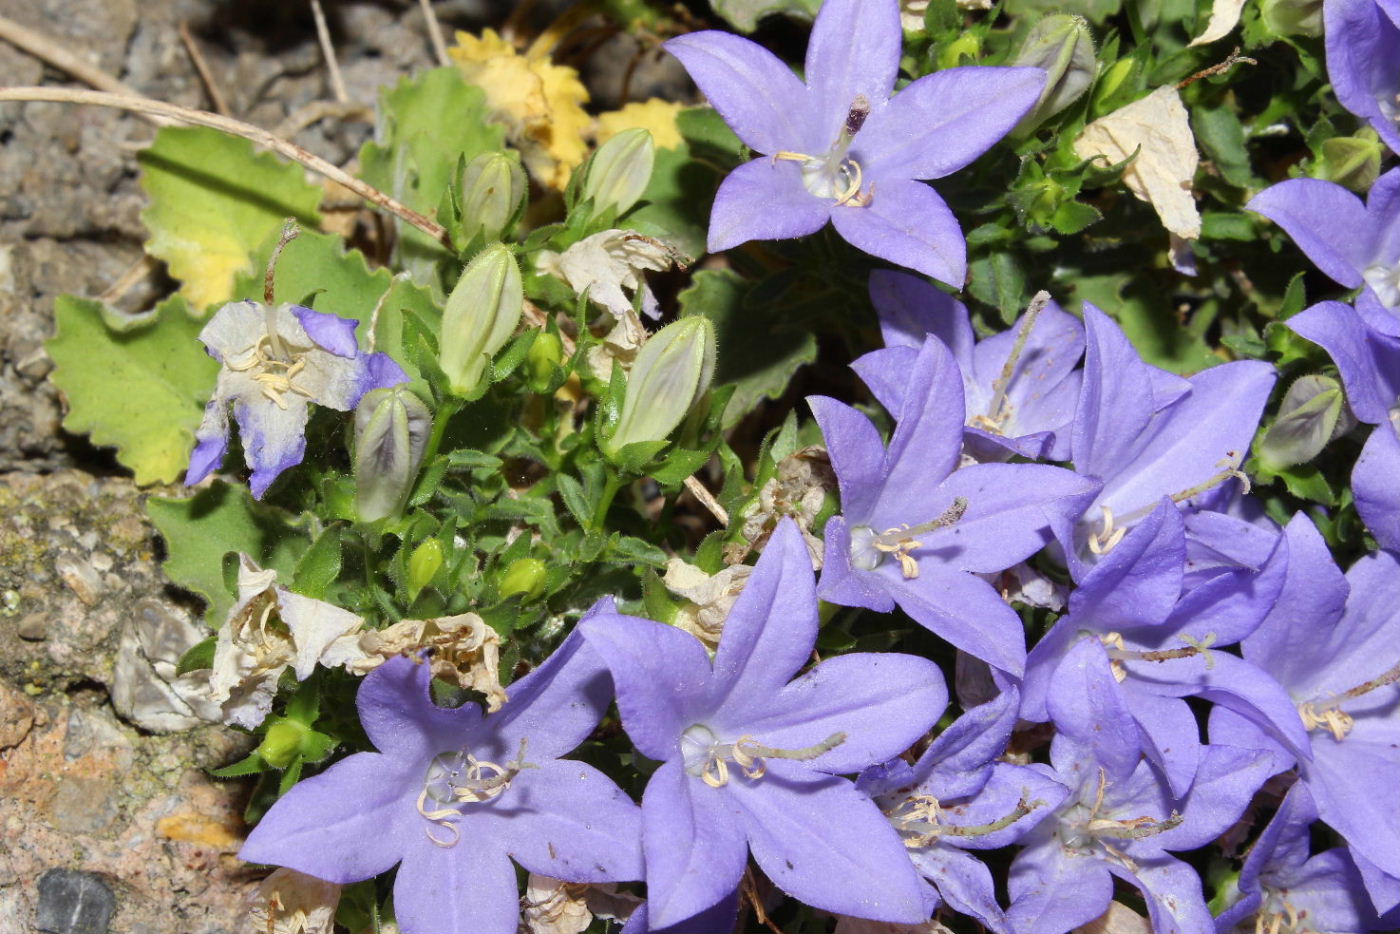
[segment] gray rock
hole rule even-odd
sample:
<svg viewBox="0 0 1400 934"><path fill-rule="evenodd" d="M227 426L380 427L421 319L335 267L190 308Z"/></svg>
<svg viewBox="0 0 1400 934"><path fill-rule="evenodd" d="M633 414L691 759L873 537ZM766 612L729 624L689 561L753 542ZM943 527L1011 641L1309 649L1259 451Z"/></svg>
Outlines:
<svg viewBox="0 0 1400 934"><path fill-rule="evenodd" d="M99 876L86 872L63 868L55 868L46 872L39 882L38 929L46 934L106 934L115 906L115 898L111 890Z"/></svg>

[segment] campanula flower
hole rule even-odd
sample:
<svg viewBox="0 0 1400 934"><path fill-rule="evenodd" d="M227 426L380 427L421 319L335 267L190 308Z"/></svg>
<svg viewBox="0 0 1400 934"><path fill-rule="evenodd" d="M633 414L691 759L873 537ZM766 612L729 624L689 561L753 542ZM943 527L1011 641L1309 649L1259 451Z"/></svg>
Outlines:
<svg viewBox="0 0 1400 934"><path fill-rule="evenodd" d="M1394 152L1400 153L1400 50L1400 3L1395 0L1324 0L1323 12L1328 73L1336 96L1344 108L1369 123Z"/></svg>

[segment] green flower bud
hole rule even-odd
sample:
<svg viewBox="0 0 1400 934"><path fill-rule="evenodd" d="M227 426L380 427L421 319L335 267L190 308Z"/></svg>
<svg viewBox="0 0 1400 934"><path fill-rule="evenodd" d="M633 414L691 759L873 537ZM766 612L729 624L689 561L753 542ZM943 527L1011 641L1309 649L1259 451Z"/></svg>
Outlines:
<svg viewBox="0 0 1400 934"><path fill-rule="evenodd" d="M527 601L536 598L543 592L547 570L545 563L537 558L521 558L510 563L500 581L499 590L502 598L521 593Z"/></svg>
<svg viewBox="0 0 1400 934"><path fill-rule="evenodd" d="M522 316L524 294L520 272L513 256L505 246L496 243L479 253L466 268L448 298L442 321L439 354L439 363L455 394L470 397L482 387L487 366L516 329Z"/></svg>
<svg viewBox="0 0 1400 934"><path fill-rule="evenodd" d="M465 243L479 233L486 242L499 240L516 220L523 206L528 187L526 175L518 161L498 151L480 154L465 166L460 183L462 220L461 224Z"/></svg>
<svg viewBox="0 0 1400 934"><path fill-rule="evenodd" d="M964 57L974 62L980 57L982 46L980 37L973 33L963 33L951 42L940 47L937 54L937 64L939 69L945 69L955 67L964 64Z"/></svg>
<svg viewBox="0 0 1400 934"><path fill-rule="evenodd" d="M1096 67L1095 51L1089 25L1082 17L1066 14L1054 14L1042 18L1029 32L1011 65L1042 68L1049 76L1037 102L1013 130L1013 135L1022 136L1030 133L1045 120L1066 108L1083 94L1092 82Z"/></svg>
<svg viewBox="0 0 1400 934"><path fill-rule="evenodd" d="M363 397L355 410L354 469L357 514L362 521L369 522L400 514L417 476L432 426L432 415L422 401L404 385L372 390Z"/></svg>
<svg viewBox="0 0 1400 934"><path fill-rule="evenodd" d="M531 390L537 393L544 393L548 391L563 360L563 344L559 336L546 331L541 331L527 352L525 367L527 382Z"/></svg>
<svg viewBox="0 0 1400 934"><path fill-rule="evenodd" d="M603 143L593 155L587 167L582 190L582 198L592 200L595 215L611 209L620 215L629 209L639 200L649 183L654 166L655 146L650 132L641 128L632 128L620 132Z"/></svg>
<svg viewBox="0 0 1400 934"><path fill-rule="evenodd" d="M1291 36L1298 35L1317 38L1323 34L1323 0L1262 0L1260 10L1262 20L1269 31L1278 36Z"/></svg>
<svg viewBox="0 0 1400 934"><path fill-rule="evenodd" d="M612 453L632 443L664 441L709 388L715 365L715 330L710 319L698 315L677 320L651 336L638 352L631 370L621 411L611 439L605 446L605 452Z"/></svg>
<svg viewBox="0 0 1400 934"><path fill-rule="evenodd" d="M1280 405L1279 415L1260 440L1256 455L1266 467L1277 470L1308 462L1314 458L1332 438L1350 429L1354 423L1345 412L1343 389L1335 379L1319 375L1309 375L1298 378L1289 388Z"/></svg>
<svg viewBox="0 0 1400 934"><path fill-rule="evenodd" d="M286 769L302 751L307 731L306 726L292 719L280 719L269 726L264 737L257 750L259 756L267 763L277 769Z"/></svg>
<svg viewBox="0 0 1400 934"><path fill-rule="evenodd" d="M1321 144L1319 158L1314 164L1312 174L1316 177L1339 184L1358 193L1366 193L1378 177L1384 150L1375 131L1369 127L1365 127L1352 137L1336 137L1326 140Z"/></svg>
<svg viewBox="0 0 1400 934"><path fill-rule="evenodd" d="M436 538L427 538L415 547L408 560L408 577L407 582L410 593L413 598L432 582L444 564L444 551L440 540Z"/></svg>

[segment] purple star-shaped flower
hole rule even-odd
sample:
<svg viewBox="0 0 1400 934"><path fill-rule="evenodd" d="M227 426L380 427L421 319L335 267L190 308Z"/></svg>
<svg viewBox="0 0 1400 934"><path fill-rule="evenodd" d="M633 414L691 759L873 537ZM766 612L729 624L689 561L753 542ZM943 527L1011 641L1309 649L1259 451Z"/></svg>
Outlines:
<svg viewBox="0 0 1400 934"><path fill-rule="evenodd" d="M1244 659L1271 674L1287 691L1307 732L1307 746L1287 748L1233 711L1216 708L1209 719L1211 740L1270 750L1275 772L1297 765L1303 782L1308 786L1322 819L1340 833L1359 857L1368 860L1392 880L1400 876L1400 814L1391 795L1377 794L1378 788L1393 789L1400 776L1400 652L1400 559L1384 551L1360 559L1344 577L1333 561L1324 541L1304 514L1297 515L1286 528L1290 560L1283 589L1271 613L1242 643Z"/></svg>
<svg viewBox="0 0 1400 934"><path fill-rule="evenodd" d="M1047 75L1037 68L959 67L921 77L893 95L901 55L902 33L896 0L826 0L816 18L806 58L804 84L778 58L752 41L718 31L700 31L665 43L741 140L761 156L730 173L717 192L710 223L709 249L716 252L751 240L792 238L814 233L830 220L843 237L861 250L960 287L966 275L966 247L960 226L943 200L919 179L939 179L967 165L1005 135L1036 102Z"/></svg>
<svg viewBox="0 0 1400 934"><path fill-rule="evenodd" d="M592 649L574 634L545 663L509 687L507 704L485 717L475 703L448 710L431 703L430 666L404 657L392 659L366 677L357 697L360 721L379 752L357 753L299 784L276 803L250 835L239 855L246 861L285 866L340 885L370 878L400 864L393 893L398 920L405 932L515 932L519 918L518 889L512 859L531 872L581 883L642 878L640 810L610 779L586 763L560 759L591 733L609 702L608 676Z"/></svg>
<svg viewBox="0 0 1400 934"><path fill-rule="evenodd" d="M904 839L914 864L953 909L974 918L989 929L1000 934L1009 930L1004 911L997 903L992 876L987 865L968 850L993 849L1014 843L1062 802L1068 790L1036 769L997 761L1005 751L1017 719L1019 693L998 676L1004 690L998 697L965 713L944 730L912 766L899 758L867 770L857 779L857 787L873 797Z"/></svg>
<svg viewBox="0 0 1400 934"><path fill-rule="evenodd" d="M1328 74L1337 97L1343 107L1370 123L1392 151L1400 153L1400 94L1397 90L1397 77L1400 73L1400 3L1395 0L1324 0L1323 13Z"/></svg>
<svg viewBox="0 0 1400 934"><path fill-rule="evenodd" d="M1184 380L1147 365L1114 321L1087 301L1083 311L1087 342L1083 382L1072 430L1071 451L1076 472L1103 481L1102 490L1083 514L1057 519L1053 530L1064 549L1072 575L1079 580L1098 556L1111 551L1127 530L1157 508L1164 495L1187 508L1210 506L1229 495L1277 375L1272 365L1258 361L1243 361L1214 366Z"/></svg>
<svg viewBox="0 0 1400 934"><path fill-rule="evenodd" d="M728 617L712 664L699 640L684 631L648 620L606 613L582 623L581 630L611 668L624 727L641 754L663 762L648 782L642 803L649 925L658 930L688 920L732 896L743 874L748 851L777 887L813 906L840 913L902 923L926 921L935 903L896 833L870 799L837 774L854 772L903 752L933 725L947 702L941 671L931 661L903 654L852 654L830 658L790 682L811 656L817 632L817 602L808 552L795 523L786 518L778 527Z"/></svg>
<svg viewBox="0 0 1400 934"><path fill-rule="evenodd" d="M902 374L908 371L927 334L935 335L950 348L961 372L965 403L965 441L978 461L1004 460L1015 454L1031 459L1069 460L1069 431L1080 389L1080 374L1075 367L1084 349L1083 326L1052 301L1036 306L1007 331L976 343L966 306L920 279L902 272L878 269L869 276L870 297L879 317L887 350L867 355L856 369L888 411L900 409L905 386Z"/></svg>
<svg viewBox="0 0 1400 934"><path fill-rule="evenodd" d="M1358 297L1357 308L1333 301L1321 302L1286 320L1293 331L1324 348L1336 365L1345 388L1349 406L1357 419L1375 426L1352 473L1352 485L1358 512L1383 547L1400 552L1400 486L1394 479L1400 472L1400 336L1392 336L1375 327L1375 322L1394 322L1400 330L1400 318L1387 318L1376 295L1369 290ZM1400 218L1400 197L1391 207ZM1394 226L1400 245L1400 222ZM1390 174L1400 181L1400 169ZM1369 308L1371 314L1357 312Z"/></svg>
<svg viewBox="0 0 1400 934"><path fill-rule="evenodd" d="M1186 573L1187 543L1182 515L1165 501L1087 573L1070 597L1070 610L1032 650L1028 657L1021 716L1034 721L1052 720L1064 734L1092 748L1101 762L1121 774L1131 770L1143 753L1160 769L1176 794L1183 794L1190 787L1201 755L1197 720L1182 697L1196 695L1230 707L1264 727L1301 744L1306 738L1290 698L1269 675L1236 656L1215 649L1238 642L1258 625L1278 599L1288 554L1273 535L1274 549L1256 566L1223 563L1206 572Z"/></svg>
<svg viewBox="0 0 1400 934"><path fill-rule="evenodd" d="M186 474L186 485L198 484L221 464L229 445L228 410L232 406L252 474L250 485L255 498L260 498L279 474L302 461L305 451L305 432L311 402L342 411L351 411L367 391L407 382L408 376L387 354L361 352L354 334L359 322L292 304L266 306L250 301L227 303L214 314L199 335L209 354L222 363L213 397L207 403Z"/></svg>
<svg viewBox="0 0 1400 934"><path fill-rule="evenodd" d="M1283 228L1310 260L1333 280L1349 288L1364 288L1363 295L1371 295L1376 302L1358 302L1358 310L1372 329L1389 338L1400 338L1400 167L1383 174L1373 185L1364 204L1355 194L1336 184L1317 179L1291 179L1272 186L1255 196L1245 207L1266 216ZM1398 80L1399 63L1389 74L1392 95ZM1338 5L1372 5L1372 0ZM1289 320L1290 328L1297 321L1299 316Z"/></svg>
<svg viewBox="0 0 1400 934"><path fill-rule="evenodd" d="M1310 829L1317 817L1316 808L1305 784L1292 786L1275 816L1253 844L1237 879L1238 898L1217 917L1217 931L1295 930L1353 932L1376 930L1380 921L1368 900L1360 873L1345 847L1338 847L1310 857Z"/></svg>
<svg viewBox="0 0 1400 934"><path fill-rule="evenodd" d="M976 464L960 468L965 412L961 375L952 354L937 337L928 336L903 375L907 385L895 414L898 423L887 448L867 416L833 399L814 395L808 400L821 427L841 491L842 515L829 519L824 532L826 547L819 594L829 602L887 612L897 604L918 622L957 647L1006 672L1019 675L1025 661L1024 632L1020 619L990 584L975 575L1001 571L1034 554L1048 541L1051 521L1071 522L1098 490L1098 483L1053 466L1025 464Z"/></svg>
<svg viewBox="0 0 1400 934"><path fill-rule="evenodd" d="M1114 876L1140 889L1147 903L1153 930L1162 934L1199 934L1214 931L1214 923L1203 897L1201 883L1195 869L1171 856L1169 851L1191 850L1211 842L1235 822L1267 775L1267 756L1257 751L1214 745L1205 747L1195 781L1187 795L1176 795L1145 759L1125 773L1115 764L1099 761L1092 748L1060 734L1051 745L1052 767L1030 765L1071 790L1052 817L1038 823L1025 837L1010 870L1008 918L1014 931L1063 934L1103 914L1112 898Z"/></svg>

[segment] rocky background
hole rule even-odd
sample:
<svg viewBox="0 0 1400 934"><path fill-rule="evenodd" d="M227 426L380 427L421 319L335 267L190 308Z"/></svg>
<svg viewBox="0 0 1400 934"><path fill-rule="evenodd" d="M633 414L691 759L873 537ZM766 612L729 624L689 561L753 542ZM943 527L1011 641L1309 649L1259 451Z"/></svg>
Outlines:
<svg viewBox="0 0 1400 934"><path fill-rule="evenodd" d="M245 902L258 877L236 860L248 785L212 779L205 772L244 755L247 741L232 731L193 724L159 676L200 635L198 603L170 586L160 572L160 542L145 517L144 496L105 453L60 430L64 402L45 378L51 366L42 344L52 333L52 300L65 291L140 310L173 288L161 269L142 264L142 201L134 155L155 129L134 115L93 107L35 103L0 105L0 932L231 932L246 929ZM337 108L308 0L0 0L0 14L147 96L207 110L216 106L187 46L194 43L233 116L284 133L314 152L345 166L369 134L377 88L434 62L421 7L412 0L323 1L348 100ZM85 85L5 41L0 41L0 85ZM513 3L443 2L432 5L445 30L502 23ZM332 116L294 128L328 108Z"/></svg>

